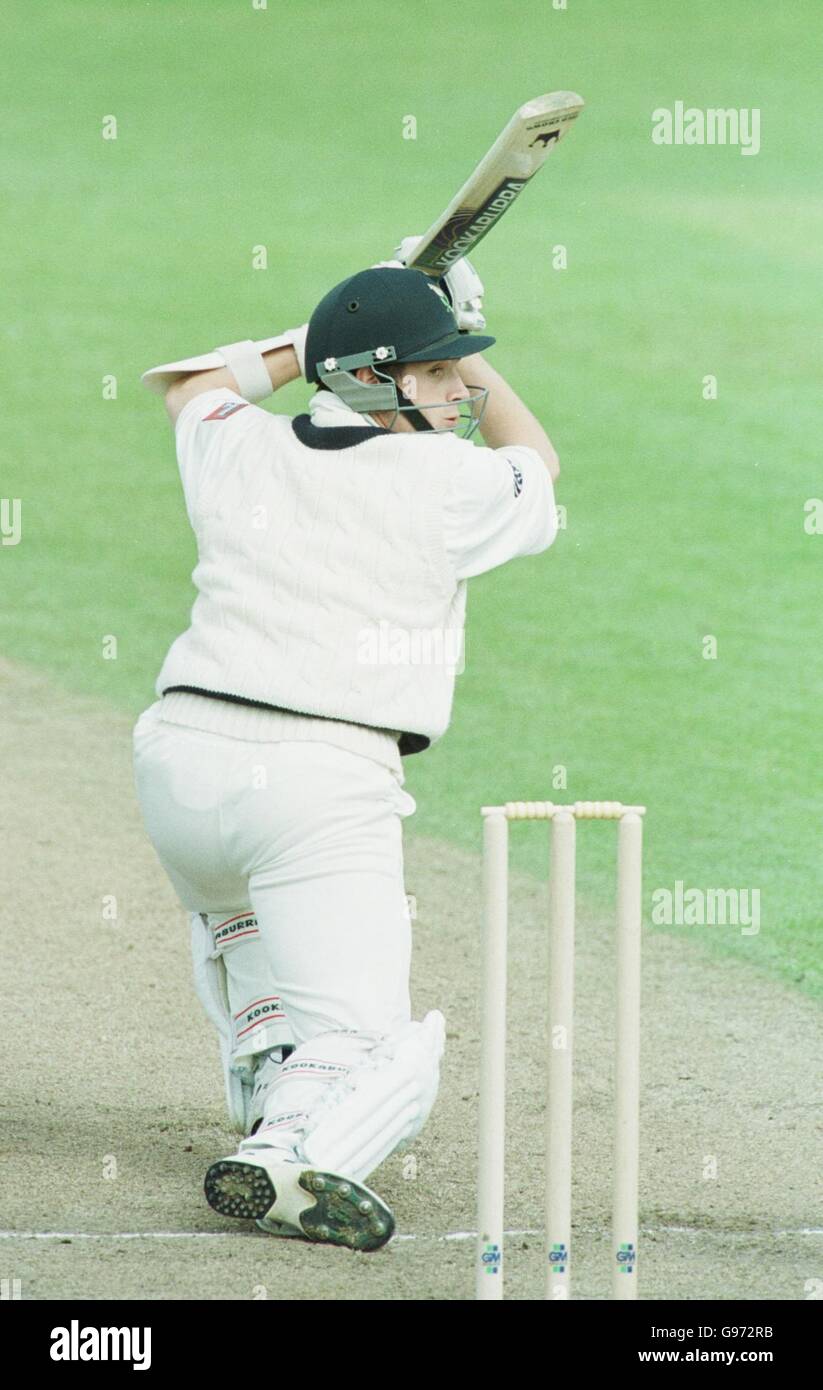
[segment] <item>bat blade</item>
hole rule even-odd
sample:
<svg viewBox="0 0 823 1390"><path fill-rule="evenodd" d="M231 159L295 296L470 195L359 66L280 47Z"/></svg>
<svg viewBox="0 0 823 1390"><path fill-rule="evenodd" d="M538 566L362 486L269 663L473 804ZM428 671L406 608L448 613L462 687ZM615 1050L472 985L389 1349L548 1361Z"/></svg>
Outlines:
<svg viewBox="0 0 823 1390"><path fill-rule="evenodd" d="M426 232L409 263L412 267L434 276L442 276L459 260L470 253L478 243L496 224L539 170L554 147L567 133L583 108L583 99L574 92L559 91L536 98L518 109L472 174L444 211Z"/></svg>

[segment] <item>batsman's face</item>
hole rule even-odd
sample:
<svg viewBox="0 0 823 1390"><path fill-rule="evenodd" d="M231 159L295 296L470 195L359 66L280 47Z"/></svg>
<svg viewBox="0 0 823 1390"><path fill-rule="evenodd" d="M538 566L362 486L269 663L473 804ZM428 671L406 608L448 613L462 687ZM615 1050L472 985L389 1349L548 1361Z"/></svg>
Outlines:
<svg viewBox="0 0 823 1390"><path fill-rule="evenodd" d="M450 360L402 364L394 376L401 390L419 409L432 426L437 429L455 428L459 419L459 403L470 396L471 392L460 376L456 360ZM394 432L415 432L414 427L402 412L392 426Z"/></svg>

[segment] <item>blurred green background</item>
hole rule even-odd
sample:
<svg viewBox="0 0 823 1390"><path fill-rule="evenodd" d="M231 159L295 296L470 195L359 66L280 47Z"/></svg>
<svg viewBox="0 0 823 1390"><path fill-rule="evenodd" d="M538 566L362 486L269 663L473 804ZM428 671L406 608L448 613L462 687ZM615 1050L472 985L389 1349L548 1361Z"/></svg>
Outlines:
<svg viewBox="0 0 823 1390"><path fill-rule="evenodd" d="M546 425L562 459L558 495L568 522L549 554L512 563L470 583L466 654L449 733L431 752L404 765L419 811L405 830L479 849L481 803L552 796L552 769L567 769L568 799L608 797L647 803L646 900L658 886L760 890L760 934L719 927L699 932L709 951L738 952L805 991L821 994L820 591L823 539L804 530L806 501L821 494L818 376L823 225L817 124L823 8L814 0L783 6L764 0L657 0L506 7L486 1L389 7L295 1L261 10L220 0L8 3L2 224L4 437L0 494L23 501L23 543L1 549L0 650L135 714L148 704L165 649L188 621L194 554L163 405L138 382L147 366L302 322L331 283L388 254L402 235L422 232L521 102L552 88L581 91L588 105L568 140L474 259L485 284L492 360ZM759 108L762 150L653 145L651 112L681 100L689 106ZM597 911L612 909L613 828L593 825L581 832L582 894ZM545 832L524 825L512 834L514 863L544 873ZM304 410L309 391L297 382L268 404L289 414ZM103 635L117 635L118 660L101 659ZM268 270L252 270L252 247L268 247ZM100 138L106 115L118 118L117 141ZM567 247L568 270L553 269L554 246ZM102 379L117 377L117 400L103 400ZM718 399L703 399L703 377L717 377ZM703 659L705 636L717 638L717 660ZM407 115L417 118L417 140L402 138Z"/></svg>

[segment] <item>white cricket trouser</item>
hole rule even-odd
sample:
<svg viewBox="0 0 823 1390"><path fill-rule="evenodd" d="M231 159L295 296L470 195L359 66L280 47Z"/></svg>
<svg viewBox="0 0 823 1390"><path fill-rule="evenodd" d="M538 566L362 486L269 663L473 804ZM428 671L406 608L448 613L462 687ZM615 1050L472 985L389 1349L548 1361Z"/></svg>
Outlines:
<svg viewBox="0 0 823 1390"><path fill-rule="evenodd" d="M148 835L183 905L192 912L232 919L252 910L260 930L246 947L239 941L225 954L230 1004L236 1015L254 995L263 1000L279 996L296 1045L334 1028L388 1033L410 1020L411 928L403 877L402 820L417 808L390 769L366 757L317 741L252 742L161 721L159 701L141 715L134 729L135 784Z"/></svg>

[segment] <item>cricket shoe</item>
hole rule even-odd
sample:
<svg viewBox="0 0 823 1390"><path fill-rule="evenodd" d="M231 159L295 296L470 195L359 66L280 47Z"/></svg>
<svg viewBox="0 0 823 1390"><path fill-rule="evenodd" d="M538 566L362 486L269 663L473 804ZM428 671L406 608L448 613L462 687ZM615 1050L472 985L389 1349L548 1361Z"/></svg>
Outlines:
<svg viewBox="0 0 823 1390"><path fill-rule="evenodd" d="M390 1208L369 1187L341 1175L313 1168L302 1161L285 1157L284 1151L270 1150L268 1156L261 1148L254 1156L240 1155L217 1161L207 1172L204 1185L205 1195L211 1207L222 1215L254 1221L269 1234L304 1237L313 1242L333 1244L360 1251L372 1251L382 1247L392 1236L395 1222Z"/></svg>

